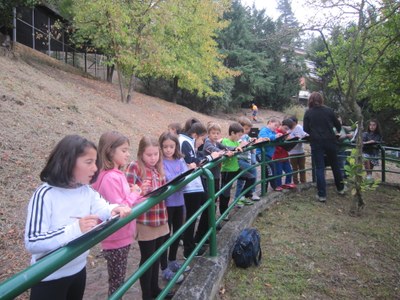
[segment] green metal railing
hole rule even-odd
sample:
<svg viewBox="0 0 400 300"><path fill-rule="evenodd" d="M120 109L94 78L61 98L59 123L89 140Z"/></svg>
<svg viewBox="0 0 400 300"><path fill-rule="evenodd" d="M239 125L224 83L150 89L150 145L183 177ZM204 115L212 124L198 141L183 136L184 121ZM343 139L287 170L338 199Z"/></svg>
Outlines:
<svg viewBox="0 0 400 300"><path fill-rule="evenodd" d="M234 179L226 186L215 192L214 179L213 175L210 169L217 166L227 158L221 158L214 162L211 162L196 170L179 183L173 185L169 185L166 190L161 194L150 198L134 207L131 213L128 217L121 219L100 231L89 235L77 243L73 242L57 250L45 257L26 269L8 279L0 284L0 299L12 299L19 295L52 273L101 241L170 195L184 187L188 183L199 176L203 176L206 181L207 200L194 215L157 250L143 265L139 267L109 299L120 299L128 290L143 274L169 247L175 240L179 238L190 224L197 221L195 220L208 208L209 222L209 228L201 240L171 281L167 284L157 299L163 299L203 245L209 239L209 255L213 257L217 255L216 239L216 228L235 206L238 200L254 186L261 186L261 196L265 196L267 191L266 186L266 182L281 176L266 177L266 165L269 161L265 160L265 149L261 146L262 161L246 169L240 171ZM227 189L240 177L251 169L258 167L261 169L260 179L257 178L254 184L241 192L240 196L232 201L226 212L216 219L215 199ZM400 165L400 160L390 157L386 157L386 150L396 151L400 151L398 148L381 147L381 153L382 169L374 172L382 171L382 180L384 183L386 172L390 172L400 174L400 172L386 170L386 160ZM257 148L257 146L250 146L245 151L249 151ZM312 170L313 167L297 171L298 172ZM274 146L282 144L282 142L278 143L270 143L269 145ZM294 174L295 172L287 174Z"/></svg>

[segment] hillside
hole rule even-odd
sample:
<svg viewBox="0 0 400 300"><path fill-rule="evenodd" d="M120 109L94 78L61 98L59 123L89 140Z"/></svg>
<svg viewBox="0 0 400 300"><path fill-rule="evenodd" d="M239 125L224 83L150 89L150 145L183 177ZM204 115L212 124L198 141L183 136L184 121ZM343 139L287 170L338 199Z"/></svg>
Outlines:
<svg viewBox="0 0 400 300"><path fill-rule="evenodd" d="M216 119L223 127L225 132L230 119L236 116L225 116L223 120L197 113L182 106L173 104L161 99L135 93L132 103L124 104L119 101L118 86L81 76L80 72L35 51L19 46L15 57L0 56L0 126L1 130L0 151L0 282L29 264L29 258L24 249L23 242L24 223L26 216L26 206L34 190L40 183L38 175L45 163L47 156L55 144L66 134L80 134L97 143L98 139L104 131L117 130L128 136L131 142L131 158L134 159L139 139L143 135L159 136L171 122L183 122L190 117L196 117L205 122ZM269 111L260 111L261 117L265 119Z"/></svg>

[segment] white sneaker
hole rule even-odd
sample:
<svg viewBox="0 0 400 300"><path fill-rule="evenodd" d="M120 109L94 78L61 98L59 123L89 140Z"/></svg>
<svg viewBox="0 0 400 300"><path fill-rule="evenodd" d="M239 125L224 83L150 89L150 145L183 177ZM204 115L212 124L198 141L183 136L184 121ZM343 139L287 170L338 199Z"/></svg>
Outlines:
<svg viewBox="0 0 400 300"><path fill-rule="evenodd" d="M252 197L252 200L255 201L259 201L260 199L260 198L255 192Z"/></svg>
<svg viewBox="0 0 400 300"><path fill-rule="evenodd" d="M342 190L338 191L338 194L342 195L346 195L345 194L348 190L347 186L344 186Z"/></svg>

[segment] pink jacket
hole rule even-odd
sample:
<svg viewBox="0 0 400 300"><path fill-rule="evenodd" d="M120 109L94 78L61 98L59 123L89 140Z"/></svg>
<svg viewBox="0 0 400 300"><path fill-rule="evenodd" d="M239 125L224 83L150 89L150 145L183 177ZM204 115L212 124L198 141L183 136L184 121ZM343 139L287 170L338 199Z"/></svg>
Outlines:
<svg viewBox="0 0 400 300"><path fill-rule="evenodd" d="M140 195L130 191L130 188L124 173L116 169L109 170L102 170L99 175L95 183L91 186L100 193L102 197L111 203L122 204L132 207L145 199L140 199ZM116 232L105 239L101 244L103 249L117 249L128 245L132 243L134 238L136 235L136 220L129 223Z"/></svg>

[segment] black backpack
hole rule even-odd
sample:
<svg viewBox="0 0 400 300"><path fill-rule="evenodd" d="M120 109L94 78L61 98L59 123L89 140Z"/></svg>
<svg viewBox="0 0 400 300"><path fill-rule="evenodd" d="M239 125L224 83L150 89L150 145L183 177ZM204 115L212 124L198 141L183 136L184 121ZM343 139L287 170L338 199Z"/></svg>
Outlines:
<svg viewBox="0 0 400 300"><path fill-rule="evenodd" d="M237 267L246 268L250 266L254 263L254 265L258 266L261 259L262 253L260 245L260 235L257 229L253 228L245 228L240 234L235 243L233 250L232 257Z"/></svg>

